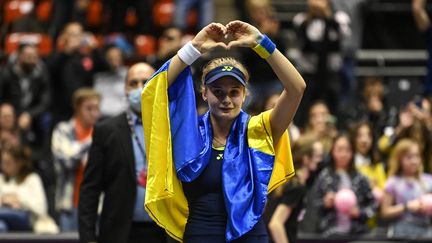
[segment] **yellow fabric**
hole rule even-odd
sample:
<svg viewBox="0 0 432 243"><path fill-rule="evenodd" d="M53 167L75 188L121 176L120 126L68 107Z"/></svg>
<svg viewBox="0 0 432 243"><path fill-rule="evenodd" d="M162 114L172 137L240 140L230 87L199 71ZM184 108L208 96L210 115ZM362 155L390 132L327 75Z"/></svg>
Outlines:
<svg viewBox="0 0 432 243"><path fill-rule="evenodd" d="M248 144L250 148L253 148L270 155L275 155L274 165L271 178L268 187L268 193L269 193L280 185L284 183L295 174L292 157L289 138L287 130L280 138L275 148L274 149L273 142L270 121L270 115L273 110L269 110L257 116L252 116L248 124Z"/></svg>
<svg viewBox="0 0 432 243"><path fill-rule="evenodd" d="M145 208L149 215L160 227L164 228L169 235L178 241L182 242L183 235L189 212L188 207L187 200L184 195L181 183L177 178L172 157L172 148L168 105L167 82L167 72L163 71L151 80L144 89L141 97L143 114L142 119L144 127L148 165L148 170L147 187L145 201ZM251 118L248 124L248 142L250 147L271 155L276 153L274 166L269 186L268 193L283 183L290 177L294 175L294 169L291 154L288 133L285 132L274 149L273 146L270 123L270 111L267 111Z"/></svg>
<svg viewBox="0 0 432 243"><path fill-rule="evenodd" d="M253 48L252 48L260 57L265 59L269 57L270 55L270 54L264 47L259 44L257 45Z"/></svg>
<svg viewBox="0 0 432 243"><path fill-rule="evenodd" d="M385 184L386 180L386 175L384 167L382 163L378 163L374 165L357 166L358 171L367 177L372 187L375 186L379 187L380 189L384 189Z"/></svg>
<svg viewBox="0 0 432 243"><path fill-rule="evenodd" d="M165 229L168 234L175 239L181 241L189 212L187 201L184 195L181 183L177 178L172 157L172 149L168 105L167 82L167 72L165 71L160 73L150 82L145 87L142 94L142 106L143 114L142 119L144 127L148 165L148 173L145 203L145 208L153 220L160 226Z"/></svg>

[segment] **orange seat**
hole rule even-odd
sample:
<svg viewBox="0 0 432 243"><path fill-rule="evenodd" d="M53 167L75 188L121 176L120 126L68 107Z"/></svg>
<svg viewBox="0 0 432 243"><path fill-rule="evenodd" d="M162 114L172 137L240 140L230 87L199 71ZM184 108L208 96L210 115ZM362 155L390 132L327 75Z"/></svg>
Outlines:
<svg viewBox="0 0 432 243"><path fill-rule="evenodd" d="M7 0L4 5L3 12L4 18L3 16L3 21L7 24L8 24L17 20L29 14L33 11L35 5L33 0Z"/></svg>
<svg viewBox="0 0 432 243"><path fill-rule="evenodd" d="M52 41L50 37L48 35L36 33L13 33L6 36L5 45L5 51L8 55L14 52L18 47L21 43L26 43L36 45L38 48L39 53L41 56L45 56L49 55L52 51Z"/></svg>
<svg viewBox="0 0 432 243"><path fill-rule="evenodd" d="M156 41L154 37L149 35L138 35L135 39L135 45L136 51L138 56L145 56L154 55L156 48Z"/></svg>
<svg viewBox="0 0 432 243"><path fill-rule="evenodd" d="M45 22L45 23L49 21L51 16L53 4L52 0L44 0L40 1L36 9L36 13L37 19L41 22Z"/></svg>
<svg viewBox="0 0 432 243"><path fill-rule="evenodd" d="M101 25L102 21L102 17L103 5L101 0L91 0L87 10L87 24L92 27L97 27Z"/></svg>
<svg viewBox="0 0 432 243"><path fill-rule="evenodd" d="M133 8L129 8L127 11L125 18L125 22L127 26L132 27L136 25L138 21L138 16L137 18L136 10Z"/></svg>
<svg viewBox="0 0 432 243"><path fill-rule="evenodd" d="M153 18L154 24L158 26L159 27L166 27L172 24L173 20L173 17L175 9L175 4L170 0L164 0L157 2L153 7Z"/></svg>

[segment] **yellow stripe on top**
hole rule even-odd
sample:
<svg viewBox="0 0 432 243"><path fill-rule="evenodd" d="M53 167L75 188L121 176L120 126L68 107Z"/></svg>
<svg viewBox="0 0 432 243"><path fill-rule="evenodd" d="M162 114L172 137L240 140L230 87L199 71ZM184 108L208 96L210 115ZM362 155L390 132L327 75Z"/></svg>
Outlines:
<svg viewBox="0 0 432 243"><path fill-rule="evenodd" d="M273 143L270 121L271 110L259 114L258 116L252 116L248 124L248 143L249 147L270 155L275 155L275 159L271 178L268 187L268 193L269 193L280 185L284 183L295 174L291 152L289 137L286 130L279 140L278 144L274 148Z"/></svg>
<svg viewBox="0 0 432 243"><path fill-rule="evenodd" d="M167 71L162 71L150 81L145 87L142 94L142 106L143 114L142 119L144 127L148 165L148 174L145 201L145 208L151 217L159 226L163 227L170 236L177 240L182 241L184 231L188 215L189 214L187 201L183 192L181 183L177 178L172 156L172 145L168 105L167 82Z"/></svg>

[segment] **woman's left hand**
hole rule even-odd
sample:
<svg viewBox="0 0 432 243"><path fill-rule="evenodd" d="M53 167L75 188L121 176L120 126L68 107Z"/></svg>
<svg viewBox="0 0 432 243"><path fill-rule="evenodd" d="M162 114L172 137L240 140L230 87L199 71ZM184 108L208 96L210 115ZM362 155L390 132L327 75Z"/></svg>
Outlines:
<svg viewBox="0 0 432 243"><path fill-rule="evenodd" d="M226 25L227 31L228 36L233 39L228 43L228 49L235 47L247 47L252 48L256 46L262 40L263 36L259 30L255 27L247 23L238 20L230 22Z"/></svg>

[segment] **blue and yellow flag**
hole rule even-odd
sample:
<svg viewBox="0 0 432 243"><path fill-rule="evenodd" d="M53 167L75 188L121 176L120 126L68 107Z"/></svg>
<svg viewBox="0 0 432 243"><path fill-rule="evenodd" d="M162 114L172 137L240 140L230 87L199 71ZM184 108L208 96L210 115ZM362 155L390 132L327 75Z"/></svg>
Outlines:
<svg viewBox="0 0 432 243"><path fill-rule="evenodd" d="M177 240L182 241L184 231L189 211L187 201L183 192L181 181L190 182L197 178L205 168L209 160L211 150L212 132L209 112L199 118L196 110L194 89L190 67L185 69L168 89L167 70L170 62L167 62L157 71L146 85L142 94L142 110L148 165L148 172L145 205L146 210L156 223L165 229L170 236ZM224 153L222 173L224 199L228 215L226 233L226 241L231 241L240 237L252 229L261 217L265 205L267 194L294 174L289 142L287 132L282 136L276 147L273 146L270 124L270 110L257 116L250 117L242 111L234 122L230 131Z"/></svg>

